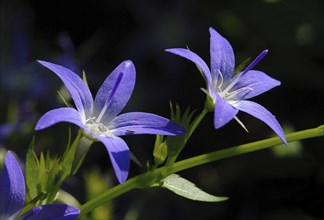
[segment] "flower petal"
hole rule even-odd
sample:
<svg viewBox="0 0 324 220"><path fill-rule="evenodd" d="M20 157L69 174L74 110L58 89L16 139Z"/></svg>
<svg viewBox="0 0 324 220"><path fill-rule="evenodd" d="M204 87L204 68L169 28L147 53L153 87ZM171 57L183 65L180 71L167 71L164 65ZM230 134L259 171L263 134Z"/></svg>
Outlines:
<svg viewBox="0 0 324 220"><path fill-rule="evenodd" d="M79 76L70 70L66 68L59 65L43 61L38 61L38 62L52 71L62 80L65 86L68 90L76 106L76 107L80 113L84 121L86 117L92 114L93 100L91 93L88 87L87 86Z"/></svg>
<svg viewBox="0 0 324 220"><path fill-rule="evenodd" d="M26 188L25 190L25 183L23 174L17 161L11 152L12 151L8 151L5 158L4 162L4 166L0 178L0 219L6 219L10 217L14 217L24 206Z"/></svg>
<svg viewBox="0 0 324 220"><path fill-rule="evenodd" d="M235 62L234 53L232 48L229 42L216 31L212 28L209 29L210 33L210 48L211 70L211 74L214 74L213 78L218 76L218 69L222 74L225 82L229 80L231 78L234 71Z"/></svg>
<svg viewBox="0 0 324 220"><path fill-rule="evenodd" d="M283 142L287 145L287 142L285 138L284 133L280 125L274 116L266 109L262 106L254 102L250 101L241 101L237 103L236 102L235 107L241 111L245 112L262 121L266 124L281 138Z"/></svg>
<svg viewBox="0 0 324 220"><path fill-rule="evenodd" d="M75 207L63 204L52 204L48 205L45 205L34 208L22 217L22 220L41 220L45 219L60 220L73 220L77 218L80 213L79 209Z"/></svg>
<svg viewBox="0 0 324 220"><path fill-rule="evenodd" d="M115 68L115 69L106 79L100 88L95 98L94 109L95 110L94 114L97 116L101 113L102 109L106 108L105 109L104 115L100 123L106 124L116 116L120 113L120 112L125 106L130 98L134 88L135 84L136 73L134 64L130 61L125 61ZM104 107L109 103L109 108L108 106ZM122 73L122 77L120 77Z"/></svg>
<svg viewBox="0 0 324 220"><path fill-rule="evenodd" d="M178 48L174 48L172 49L166 49L165 51L178 55L187 59L191 61L196 64L197 67L201 70L204 75L206 82L209 88L211 88L212 83L211 74L209 69L207 65L198 55L191 51L186 49Z"/></svg>
<svg viewBox="0 0 324 220"><path fill-rule="evenodd" d="M217 94L216 95L216 101L214 113L214 125L216 129L217 129L223 126L233 119L236 115L238 112L238 110L224 100Z"/></svg>
<svg viewBox="0 0 324 220"><path fill-rule="evenodd" d="M149 134L172 135L181 135L185 134L185 130L175 123L170 120L160 116L154 114L141 112L130 112L132 113L127 113L117 116L111 123L113 127L110 128L113 134L117 136L123 135L142 134Z"/></svg>
<svg viewBox="0 0 324 220"><path fill-rule="evenodd" d="M239 80L231 90L237 90L243 88L247 88L247 89L238 94L237 97L239 100L244 99L248 99L254 97L263 93L281 84L278 80L272 78L266 74L260 71L252 70L248 72L243 76ZM240 73L233 79L234 81L236 77L240 77Z"/></svg>
<svg viewBox="0 0 324 220"><path fill-rule="evenodd" d="M96 138L104 144L108 152L117 178L120 183L124 183L126 180L128 176L129 169L130 163L130 152L128 147L126 143L120 138L116 136L112 137L113 138L96 135L95 136Z"/></svg>
<svg viewBox="0 0 324 220"><path fill-rule="evenodd" d="M60 122L69 122L74 124L82 128L87 130L87 128L83 125L81 117L79 112L73 108L67 107L63 108L60 108L52 110L46 113L40 118L35 127L35 130L41 130L51 126Z"/></svg>

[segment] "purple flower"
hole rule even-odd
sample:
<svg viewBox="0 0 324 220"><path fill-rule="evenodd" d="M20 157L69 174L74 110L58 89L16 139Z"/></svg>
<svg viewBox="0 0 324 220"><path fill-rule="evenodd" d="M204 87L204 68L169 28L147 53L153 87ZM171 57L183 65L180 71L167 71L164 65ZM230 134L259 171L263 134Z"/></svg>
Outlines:
<svg viewBox="0 0 324 220"><path fill-rule="evenodd" d="M205 79L208 88L202 90L209 96L213 103L214 107L214 124L215 128L220 128L226 124L234 118L244 127L242 123L238 120L236 116L239 110L247 113L257 118L265 123L281 138L284 143L287 143L282 129L280 125L273 115L266 109L262 106L254 102L246 100L261 94L281 84L279 81L272 78L260 71L254 70L250 70L269 52L265 50L242 71L233 77L235 63L233 50L228 41L212 28L210 28L210 68L208 68L207 64L196 54L187 49L178 48L168 49L165 51L179 55L195 63L202 73Z"/></svg>
<svg viewBox="0 0 324 220"><path fill-rule="evenodd" d="M16 159L10 151L8 151L5 158L4 162L4 166L2 172L0 176L0 219L16 219L19 213L24 206L26 190L25 187L25 183L23 174ZM52 204L48 205L45 205L34 208L26 214L20 219L24 220L49 219L64 220L71 220L76 219L80 212L78 208L71 206L63 204Z"/></svg>
<svg viewBox="0 0 324 220"><path fill-rule="evenodd" d="M38 122L35 129L40 130L48 127L60 122L70 122L82 128L89 137L101 141L105 146L109 154L117 178L121 184L127 179L130 161L130 154L128 145L118 136L138 134L182 135L186 132L180 127L171 121L160 116L148 113L138 112L126 113L118 115L126 105L132 93L135 83L135 67L131 61L124 61L108 76L100 88L94 100L88 87L79 76L68 69L58 65L42 61L38 61L43 65L54 72L63 82L70 93L77 109L68 107L51 110L44 115Z"/></svg>

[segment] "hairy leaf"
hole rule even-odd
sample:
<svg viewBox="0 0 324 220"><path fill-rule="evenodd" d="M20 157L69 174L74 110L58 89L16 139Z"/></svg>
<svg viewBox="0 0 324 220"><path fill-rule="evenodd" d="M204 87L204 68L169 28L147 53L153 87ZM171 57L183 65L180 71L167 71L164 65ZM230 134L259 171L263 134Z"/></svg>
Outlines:
<svg viewBox="0 0 324 220"><path fill-rule="evenodd" d="M162 180L162 182L161 186L168 189L173 192L183 197L193 200L197 201L212 202L219 202L228 199L227 197L220 197L209 194L205 192L199 188L193 183L184 178L183 178L176 174L171 174L171 175Z"/></svg>

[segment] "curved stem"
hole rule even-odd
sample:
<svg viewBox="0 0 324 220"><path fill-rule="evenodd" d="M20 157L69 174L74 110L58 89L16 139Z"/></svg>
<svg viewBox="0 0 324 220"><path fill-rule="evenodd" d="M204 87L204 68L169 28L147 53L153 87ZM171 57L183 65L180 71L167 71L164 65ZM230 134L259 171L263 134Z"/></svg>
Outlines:
<svg viewBox="0 0 324 220"><path fill-rule="evenodd" d="M80 217L91 211L95 208L107 202L108 201L113 199L133 189L139 188L143 188L148 187L153 184L158 172L155 172L160 169L156 169L156 170L136 176L128 180L122 184L120 184L110 189L87 202L80 207L81 212L79 216Z"/></svg>
<svg viewBox="0 0 324 220"><path fill-rule="evenodd" d="M277 137L267 139L250 143L228 148L201 155L187 159L177 162L171 167L162 167L152 171L139 175L128 180L124 183L112 188L98 196L87 202L80 207L81 212L80 216L82 216L99 206L110 200L115 198L133 189L138 188L143 188L151 186L154 184L159 183L159 181L170 174L208 163L213 162L218 160L252 152L264 149L270 148L277 145L282 143L281 139ZM323 136L324 136L324 125L314 128L292 133L285 136L288 142Z"/></svg>
<svg viewBox="0 0 324 220"><path fill-rule="evenodd" d="M173 172L177 172L194 167L215 161L239 155L257 151L269 148L282 144L282 140L278 137L275 137L253 142L246 144L240 145L233 147L227 148L209 153L204 154L194 157L180 161L174 164L171 171ZM324 125L315 128L309 129L296 132L286 135L287 142L291 142L305 139L317 137L324 136ZM288 147L290 146L285 146Z"/></svg>

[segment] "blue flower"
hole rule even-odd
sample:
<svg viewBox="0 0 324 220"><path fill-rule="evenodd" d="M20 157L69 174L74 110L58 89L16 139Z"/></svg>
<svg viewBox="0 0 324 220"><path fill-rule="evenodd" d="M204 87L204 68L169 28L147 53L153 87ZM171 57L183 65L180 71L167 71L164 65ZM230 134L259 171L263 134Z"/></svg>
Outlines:
<svg viewBox="0 0 324 220"><path fill-rule="evenodd" d="M81 127L90 138L99 140L104 144L109 154L117 178L121 184L127 179L130 162L130 153L128 145L118 136L140 134L180 135L185 134L183 129L168 119L162 117L151 113L136 112L126 113L118 115L126 105L132 93L135 83L135 67L131 61L124 61L108 76L100 88L94 100L88 87L80 77L68 69L58 65L42 61L38 61L44 66L53 71L63 82L70 93L77 109L67 107L51 110L41 117L35 128L37 131L48 127L60 122L69 122Z"/></svg>
<svg viewBox="0 0 324 220"><path fill-rule="evenodd" d="M210 69L207 65L198 55L187 49L177 48L165 50L167 51L183 57L195 63L202 73L205 79L208 88L202 90L209 96L213 103L214 107L214 125L216 129L222 127L234 118L245 128L236 116L239 110L245 112L257 118L265 123L281 138L284 143L287 143L282 129L280 125L273 115L266 109L260 105L247 99L257 96L281 84L279 81L272 78L260 71L254 70L250 70L269 52L265 50L242 71L233 77L235 63L233 49L228 41L212 28L210 28Z"/></svg>
<svg viewBox="0 0 324 220"><path fill-rule="evenodd" d="M25 187L25 183L23 174L16 159L10 151L8 151L5 158L4 162L4 166L0 178L0 219L17 219L18 214L24 206L26 190ZM48 204L50 205L45 205L34 208L26 214L20 219L25 220L50 219L61 220L71 220L76 219L80 212L78 208L71 206L63 204Z"/></svg>

